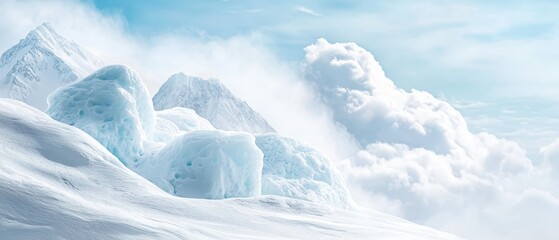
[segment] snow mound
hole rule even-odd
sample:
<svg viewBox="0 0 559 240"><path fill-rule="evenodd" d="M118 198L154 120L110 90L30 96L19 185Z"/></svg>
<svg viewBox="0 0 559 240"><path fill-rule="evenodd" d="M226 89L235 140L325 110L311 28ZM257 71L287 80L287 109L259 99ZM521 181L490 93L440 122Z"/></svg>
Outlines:
<svg viewBox="0 0 559 240"><path fill-rule="evenodd" d="M245 102L235 97L218 79L206 79L188 76L182 73L178 73L173 75L164 83L156 94L153 99L155 110L162 110L175 107L183 107L193 109L197 114L211 122L216 128L224 130L249 132L250 133L255 133L276 132L263 117L255 111Z"/></svg>
<svg viewBox="0 0 559 240"><path fill-rule="evenodd" d="M245 133L214 130L201 130L187 133L174 139L163 148L152 156L138 172L161 188L174 195L184 197L217 199L252 196L260 195L261 189L262 162L263 157L262 153L255 144L255 140L252 135Z"/></svg>
<svg viewBox="0 0 559 240"><path fill-rule="evenodd" d="M102 65L102 60L76 44L61 37L55 31L48 23L44 23L32 31L24 39L1 55L0 62L0 97L7 97L25 102L41 110L45 110L47 106L47 96L59 87L75 81L89 74Z"/></svg>
<svg viewBox="0 0 559 240"><path fill-rule="evenodd" d="M283 137L276 134L261 134L256 136L256 144L262 151L264 155L264 164L262 172L262 194L283 196L306 200L343 208L350 208L353 204L349 193L345 186L341 176L330 164L328 159L318 150L289 138Z"/></svg>
<svg viewBox="0 0 559 240"><path fill-rule="evenodd" d="M139 75L128 67L119 65L114 65L102 68L84 79L59 89L49 96L49 106L47 113L54 119L82 129L96 139L125 164L129 166L138 161L139 157L143 155L143 140L151 137L155 116L149 94Z"/></svg>
<svg viewBox="0 0 559 240"><path fill-rule="evenodd" d="M173 138L194 130L211 130L215 129L209 121L197 115L194 110L180 107L176 107L174 108L168 109L156 112L156 122L154 136L154 140L160 142L167 142L173 139Z"/></svg>

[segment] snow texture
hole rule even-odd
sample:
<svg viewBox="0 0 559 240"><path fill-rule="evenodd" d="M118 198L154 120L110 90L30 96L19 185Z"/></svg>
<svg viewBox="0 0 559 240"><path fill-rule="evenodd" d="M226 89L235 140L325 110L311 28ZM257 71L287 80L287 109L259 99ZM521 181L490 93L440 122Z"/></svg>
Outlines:
<svg viewBox="0 0 559 240"><path fill-rule="evenodd" d="M156 94L153 99L154 106L156 110L162 110L175 107L183 107L193 109L197 114L211 122L214 127L224 130L239 131L254 133L276 132L261 115L253 110L247 103L237 98L217 79L211 79L205 80L200 78L188 76L182 73L178 73L173 75L164 83Z"/></svg>
<svg viewBox="0 0 559 240"><path fill-rule="evenodd" d="M301 200L270 196L216 201L212 200L177 198L162 191L151 183L128 169L99 143L81 130L56 121L38 110L14 100L0 98L0 239L6 240L25 239L33 240L68 239L80 240L85 239L373 239L402 239L417 240L460 239L454 236L411 223L401 219L366 209L355 211L329 208Z"/></svg>
<svg viewBox="0 0 559 240"><path fill-rule="evenodd" d="M31 32L16 45L11 48L3 54L0 59L0 97L7 97L25 102L41 110L45 110L47 106L47 96L59 87L73 82L89 74L102 65L102 60L74 43L69 41L58 35L48 23L44 23Z"/></svg>
<svg viewBox="0 0 559 240"><path fill-rule="evenodd" d="M151 138L155 119L155 115L149 94L139 75L128 67L119 65L114 65L102 68L82 80L61 88L49 96L49 106L47 113L54 119L82 129L96 139L123 162L127 166L133 167L138 160L143 154L144 150L143 141Z"/></svg>
<svg viewBox="0 0 559 240"><path fill-rule="evenodd" d="M343 208L351 208L353 203L349 193L341 176L330 164L329 159L317 150L307 145L286 137L282 137L276 134L269 133L267 134L261 134L256 136L256 144L261 149L264 154L264 166L262 172L262 194L276 195L302 199Z"/></svg>
<svg viewBox="0 0 559 240"><path fill-rule="evenodd" d="M172 194L183 197L217 199L235 197L260 196L263 159L262 153L255 144L255 140L253 136L247 133L235 132L228 132L217 130L199 130L190 132L175 138L162 149L152 155L138 172L161 188Z"/></svg>
<svg viewBox="0 0 559 240"><path fill-rule="evenodd" d="M176 107L156 112L156 123L154 133L154 140L160 142L167 142L178 136L194 130L211 130L215 129L209 121L199 116L191 109Z"/></svg>

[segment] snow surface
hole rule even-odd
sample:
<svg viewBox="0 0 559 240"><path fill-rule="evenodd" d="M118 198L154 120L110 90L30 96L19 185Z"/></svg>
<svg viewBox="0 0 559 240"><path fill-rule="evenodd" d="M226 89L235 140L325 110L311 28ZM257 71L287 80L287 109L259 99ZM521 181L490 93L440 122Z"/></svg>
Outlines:
<svg viewBox="0 0 559 240"><path fill-rule="evenodd" d="M0 238L4 240L21 239L247 239L427 239L459 239L454 236L411 223L401 219L366 209L351 211L331 208L296 199L269 196L222 200L210 200L179 198L168 194L128 169L98 142L77 128L55 121L43 113L20 102L8 99L0 99Z"/></svg>
<svg viewBox="0 0 559 240"><path fill-rule="evenodd" d="M248 133L234 132L228 132L217 130L199 130L187 133L172 140L162 149L152 155L137 172L168 192L178 196L199 198L216 199L235 197L258 196L261 191L261 180L263 160L263 155L256 145L254 137Z"/></svg>
<svg viewBox="0 0 559 240"><path fill-rule="evenodd" d="M256 144L262 151L264 155L264 166L262 172L262 194L285 196L300 199L326 204L342 208L352 208L354 204L341 176L329 163L329 159L317 150L307 145L289 138L283 137L273 133L261 134L256 136Z"/></svg>
<svg viewBox="0 0 559 240"><path fill-rule="evenodd" d="M144 151L144 139L150 139L155 120L155 115L148 91L138 74L126 66L114 65L102 68L82 80L66 86L59 89L49 96L49 106L47 113L54 119L77 127L83 130L99 141L125 164L132 167L138 162Z"/></svg>
<svg viewBox="0 0 559 240"><path fill-rule="evenodd" d="M47 96L59 87L75 81L87 75L102 65L102 60L74 43L69 41L58 35L48 23L44 23L31 32L17 44L4 53L0 58L0 97L6 97L23 101L39 109L44 110L47 106Z"/></svg>
<svg viewBox="0 0 559 240"><path fill-rule="evenodd" d="M173 75L164 83L156 94L153 99L154 106L156 110L162 110L175 107L183 107L193 109L197 114L211 122L214 127L224 130L240 131L252 133L276 132L261 115L253 110L247 103L237 98L217 79L204 79L188 76L182 73L178 73Z"/></svg>
<svg viewBox="0 0 559 240"><path fill-rule="evenodd" d="M194 110L180 107L176 107L174 108L168 109L156 112L156 123L154 133L154 140L160 142L167 142L173 139L173 138L194 130L211 130L215 129L209 121L197 115Z"/></svg>

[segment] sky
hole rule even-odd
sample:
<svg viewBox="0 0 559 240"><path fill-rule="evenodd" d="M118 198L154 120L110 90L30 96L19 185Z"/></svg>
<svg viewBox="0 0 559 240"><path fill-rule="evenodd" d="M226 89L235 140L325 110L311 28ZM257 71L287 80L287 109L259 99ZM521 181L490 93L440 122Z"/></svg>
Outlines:
<svg viewBox="0 0 559 240"><path fill-rule="evenodd" d="M476 131L489 131L499 136L514 139L528 149L531 155L536 154L540 146L559 136L559 109L557 105L559 98L554 87L559 78L559 47L556 43L559 39L559 4L553 1L343 1L336 0L316 1L246 1L224 0L196 1L110 1L97 0L89 1L104 13L119 14L124 18L126 30L139 37L147 37L164 33L173 32L204 38L225 38L238 35L259 34L265 44L282 60L297 62L304 57L303 48L321 37L333 42L354 42L372 52L390 78L403 88L425 90L454 104L466 117L471 128Z"/></svg>
<svg viewBox="0 0 559 240"><path fill-rule="evenodd" d="M156 1L0 0L0 50L4 51L15 44L32 29L47 21L62 35L103 58L106 63L126 64L140 73L152 96L169 76L180 71L205 78L218 78L236 95L265 117L279 133L309 143L324 152L345 178L353 196L359 204L430 226L474 239L558 239L555 223L559 214L559 139L559 97L556 83L559 77L559 25L558 4L553 1L300 1Z"/></svg>

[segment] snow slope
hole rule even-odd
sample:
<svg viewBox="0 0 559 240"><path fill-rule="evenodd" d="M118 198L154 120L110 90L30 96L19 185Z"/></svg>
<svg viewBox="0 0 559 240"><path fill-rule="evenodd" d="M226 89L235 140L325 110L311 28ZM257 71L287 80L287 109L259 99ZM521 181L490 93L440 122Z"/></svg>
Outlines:
<svg viewBox="0 0 559 240"><path fill-rule="evenodd" d="M53 120L45 114L20 102L8 99L0 99L0 172L0 239L6 240L19 239L236 239L427 239L459 239L454 236L370 210L348 211L329 208L300 200L268 196L238 199L217 200L188 199L171 196L128 169L100 144L79 129Z"/></svg>
<svg viewBox="0 0 559 240"><path fill-rule="evenodd" d="M65 39L56 33L48 23L44 23L31 32L23 39L19 43L8 50L0 56L0 97L5 97L23 101L39 109L44 110L47 106L47 96L59 87L72 82L85 76L102 65L102 61L100 59L74 43Z"/></svg>
<svg viewBox="0 0 559 240"><path fill-rule="evenodd" d="M154 106L156 110L162 110L174 107L183 107L193 109L197 114L211 122L215 128L225 130L240 131L252 133L256 133L275 132L275 131L260 114L256 112L245 102L237 98L217 79L211 79L205 80L200 78L188 76L182 73L178 73L173 75L164 83L156 94L153 99Z"/></svg>

